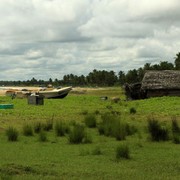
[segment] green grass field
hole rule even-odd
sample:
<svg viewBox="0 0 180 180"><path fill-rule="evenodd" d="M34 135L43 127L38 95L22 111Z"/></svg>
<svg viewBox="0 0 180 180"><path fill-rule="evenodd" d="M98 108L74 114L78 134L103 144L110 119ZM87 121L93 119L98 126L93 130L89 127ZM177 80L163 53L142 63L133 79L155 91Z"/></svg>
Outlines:
<svg viewBox="0 0 180 180"><path fill-rule="evenodd" d="M0 110L0 179L93 179L164 179L180 179L180 144L175 144L172 140L172 135L171 126L172 118L175 118L180 126L180 97L169 97L153 98L144 100L128 101L124 101L124 95L120 88L106 88L104 89L96 89L80 94L70 93L65 99L44 99L44 105L40 106L28 105L27 99L16 99L12 100L8 97L0 97L1 104L8 103L14 104L14 109ZM92 143L72 144L68 142L68 134L61 137L56 136L54 128L45 132L48 140L44 142L39 141L39 134L34 133L34 136L23 136L23 126L28 124L33 126L37 122L45 123L50 122L62 121L68 123L71 128L75 122L84 124L85 115L92 114L97 118L97 123L101 123L101 118L103 113L108 113L137 128L137 132L131 136L127 136L126 140L118 141L112 136L99 135L98 128L86 128L87 133L92 137ZM157 119L161 124L169 129L169 140L165 141L155 142L150 140L150 136L147 129L148 125L147 119L152 117ZM122 158L117 160L116 155L116 150L118 146L124 144L129 147L130 158L126 159ZM19 131L18 141L12 142L7 140L6 131L8 127L14 127ZM117 103L112 102L110 98L115 96L123 99ZM108 96L108 101L101 100L100 96ZM136 113L130 113L131 108L135 109Z"/></svg>

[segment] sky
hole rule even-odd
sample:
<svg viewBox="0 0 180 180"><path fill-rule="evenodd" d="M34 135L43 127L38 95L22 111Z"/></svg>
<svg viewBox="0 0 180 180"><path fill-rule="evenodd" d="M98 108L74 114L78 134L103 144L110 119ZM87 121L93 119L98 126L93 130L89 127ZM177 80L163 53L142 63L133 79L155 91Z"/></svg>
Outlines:
<svg viewBox="0 0 180 180"><path fill-rule="evenodd" d="M120 71L127 71L131 69L137 69L147 63L155 64L161 61L166 61L174 63L176 55L180 50L180 0L0 0L0 80L29 80L33 78L44 80L53 79L62 79L64 75L70 74L79 75L87 75L95 69L111 71L112 70L117 73Z"/></svg>

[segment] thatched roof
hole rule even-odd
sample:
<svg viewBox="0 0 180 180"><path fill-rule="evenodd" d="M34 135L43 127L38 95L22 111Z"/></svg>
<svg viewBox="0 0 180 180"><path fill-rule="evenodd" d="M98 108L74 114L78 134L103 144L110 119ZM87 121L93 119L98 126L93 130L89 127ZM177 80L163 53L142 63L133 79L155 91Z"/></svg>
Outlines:
<svg viewBox="0 0 180 180"><path fill-rule="evenodd" d="M146 72L142 81L142 89L147 89L151 90L156 89L179 89L180 91L180 71L172 70L163 70L159 71L148 71Z"/></svg>

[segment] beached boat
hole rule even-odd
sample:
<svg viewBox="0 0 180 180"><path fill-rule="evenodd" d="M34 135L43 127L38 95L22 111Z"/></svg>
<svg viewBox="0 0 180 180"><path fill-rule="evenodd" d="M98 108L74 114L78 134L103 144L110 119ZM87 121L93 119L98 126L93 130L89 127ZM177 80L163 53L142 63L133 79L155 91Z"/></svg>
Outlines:
<svg viewBox="0 0 180 180"><path fill-rule="evenodd" d="M18 98L26 98L31 95L39 95L44 97L45 98L63 98L67 96L68 94L72 89L72 87L65 87L63 88L54 88L56 89L51 88L47 88L33 89L34 90L28 89L23 89L25 88L19 89L11 89L6 91L6 95L9 96L11 96L13 98L17 97Z"/></svg>
<svg viewBox="0 0 180 180"><path fill-rule="evenodd" d="M72 89L72 87L65 87L63 88L50 90L46 90L37 92L38 95L42 95L43 96L46 98L63 98L67 96L68 94Z"/></svg>

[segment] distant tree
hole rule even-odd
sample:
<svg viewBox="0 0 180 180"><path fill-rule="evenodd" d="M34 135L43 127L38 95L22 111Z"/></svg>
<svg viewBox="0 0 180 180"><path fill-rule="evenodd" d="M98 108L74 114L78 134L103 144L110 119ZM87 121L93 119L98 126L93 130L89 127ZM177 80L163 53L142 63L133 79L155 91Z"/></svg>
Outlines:
<svg viewBox="0 0 180 180"><path fill-rule="evenodd" d="M174 65L173 64L166 61L161 61L160 64L160 70L173 70L174 69Z"/></svg>
<svg viewBox="0 0 180 180"><path fill-rule="evenodd" d="M126 75L126 82L130 83L134 83L139 82L138 73L136 69L132 69L134 70L129 70L127 74Z"/></svg>
<svg viewBox="0 0 180 180"><path fill-rule="evenodd" d="M114 71L109 71L111 72L106 72L105 75L105 85L109 86L113 86L117 81L118 77L117 79L117 76L116 76Z"/></svg>
<svg viewBox="0 0 180 180"><path fill-rule="evenodd" d="M92 73L91 71L86 78L87 82L89 85L102 86L113 86L117 81L117 76L116 76L114 71L108 71L110 72L103 70L102 71L94 69Z"/></svg>
<svg viewBox="0 0 180 180"><path fill-rule="evenodd" d="M146 63L143 68L144 70L144 71L149 70L153 69L151 68L151 64L150 63Z"/></svg>
<svg viewBox="0 0 180 180"><path fill-rule="evenodd" d="M37 85L38 83L38 81L33 77L30 81L31 85Z"/></svg>
<svg viewBox="0 0 180 180"><path fill-rule="evenodd" d="M126 77L125 72L121 71L118 73L118 78L120 85L123 85L126 81Z"/></svg>
<svg viewBox="0 0 180 180"><path fill-rule="evenodd" d="M48 82L51 84L53 83L52 77L51 79L50 77Z"/></svg>
<svg viewBox="0 0 180 180"><path fill-rule="evenodd" d="M176 70L180 70L180 51L177 55L176 53L175 62L175 68Z"/></svg>
<svg viewBox="0 0 180 180"><path fill-rule="evenodd" d="M144 76L145 72L146 71L142 68L140 68L137 70L138 80L140 82L141 82Z"/></svg>
<svg viewBox="0 0 180 180"><path fill-rule="evenodd" d="M159 64L155 64L151 66L151 69L154 70L161 70L160 65Z"/></svg>

